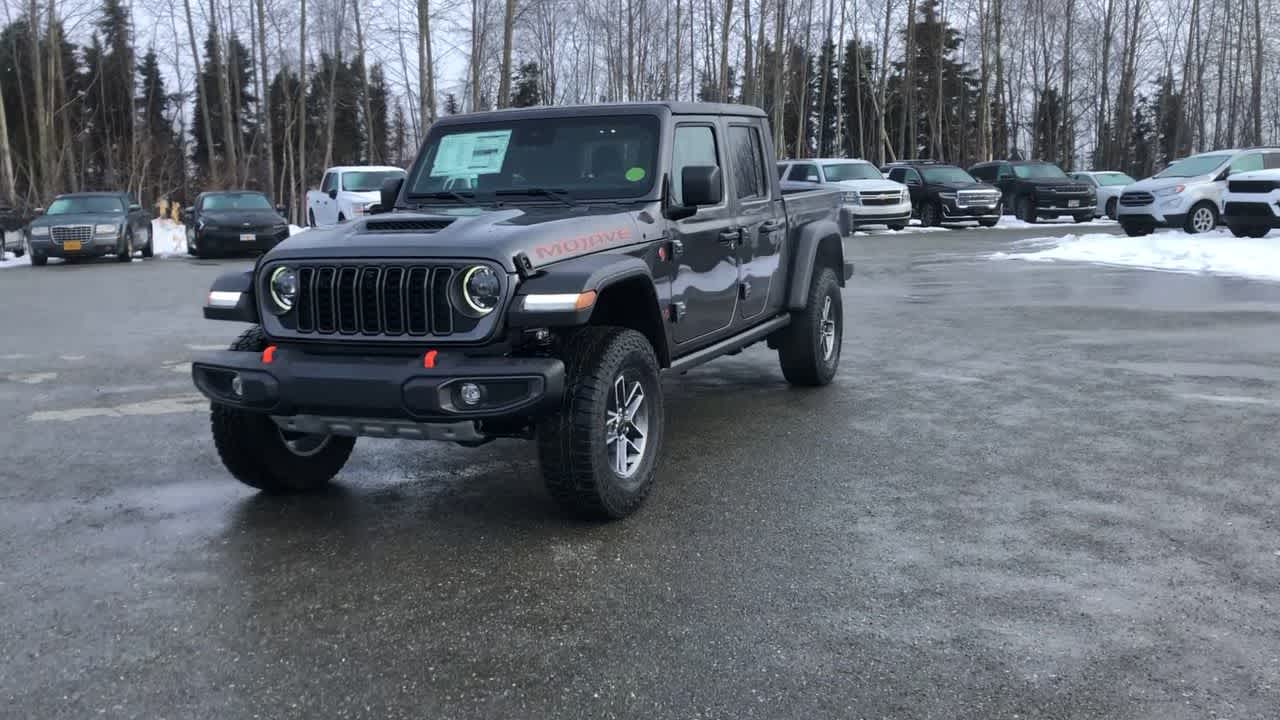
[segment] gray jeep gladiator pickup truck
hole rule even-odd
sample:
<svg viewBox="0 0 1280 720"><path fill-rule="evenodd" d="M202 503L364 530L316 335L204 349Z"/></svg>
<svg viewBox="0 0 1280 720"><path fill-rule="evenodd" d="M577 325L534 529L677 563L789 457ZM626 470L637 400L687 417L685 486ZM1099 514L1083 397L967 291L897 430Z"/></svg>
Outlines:
<svg viewBox="0 0 1280 720"><path fill-rule="evenodd" d="M344 466L358 436L440 440L472 445L509 437L536 440L546 486L557 502L576 515L619 519L637 510L653 486L663 438L664 410L660 371L681 371L764 340L779 353L783 375L794 385L818 386L831 382L839 363L843 325L841 288L851 275L837 225L840 192L822 190L781 196L766 116L756 108L721 104L650 103L510 110L445 117L433 125L407 177L386 182L376 213L336 227L299 232L260 257L253 271L220 276L207 296L205 317L253 324L229 350L201 354L192 364L194 384L212 401L212 430L218 454L234 477L268 492L306 491L326 485Z"/></svg>

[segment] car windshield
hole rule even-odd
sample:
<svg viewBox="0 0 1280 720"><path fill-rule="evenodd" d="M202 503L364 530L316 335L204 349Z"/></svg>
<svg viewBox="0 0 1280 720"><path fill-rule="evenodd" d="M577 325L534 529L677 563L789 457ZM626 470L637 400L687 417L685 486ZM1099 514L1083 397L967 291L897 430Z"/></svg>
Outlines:
<svg viewBox="0 0 1280 720"><path fill-rule="evenodd" d="M241 210L271 210L272 206L264 194L252 193L237 193L235 194L222 194L206 196L202 201L201 209L208 211Z"/></svg>
<svg viewBox="0 0 1280 720"><path fill-rule="evenodd" d="M431 197L467 200L465 193L488 197L496 194L546 197L549 190L562 199L632 198L646 195L653 187L658 148L659 127L657 118L649 115L537 118L437 127L432 132L412 171L409 197Z"/></svg>
<svg viewBox="0 0 1280 720"><path fill-rule="evenodd" d="M1100 186L1121 186L1131 184L1136 182L1133 178L1123 173L1101 173L1094 176Z"/></svg>
<svg viewBox="0 0 1280 720"><path fill-rule="evenodd" d="M123 202L118 197L100 196L82 196L80 197L66 197L55 199L46 210L46 215L58 215L87 213L96 214L123 214L125 209Z"/></svg>
<svg viewBox="0 0 1280 720"><path fill-rule="evenodd" d="M342 173L342 186L344 190L355 192L370 192L380 190L385 180L404 177L405 173L399 170L392 170L388 171L350 171Z"/></svg>
<svg viewBox="0 0 1280 720"><path fill-rule="evenodd" d="M872 165L868 163L851 163L840 163L824 164L823 169L828 182L836 182L867 179L878 180L883 179L883 175Z"/></svg>
<svg viewBox="0 0 1280 720"><path fill-rule="evenodd" d="M1230 159L1231 155L1224 153L1193 156L1176 161L1167 168L1153 176L1157 178L1169 178L1192 177L1208 174Z"/></svg>
<svg viewBox="0 0 1280 720"><path fill-rule="evenodd" d="M1012 166L1016 177L1023 179L1058 179L1068 177L1058 166L1046 163L1034 163L1036 164L1016 165Z"/></svg>
<svg viewBox="0 0 1280 720"><path fill-rule="evenodd" d="M920 168L920 171L926 183L971 183L975 182L972 176L961 168L950 166L943 167L936 167Z"/></svg>

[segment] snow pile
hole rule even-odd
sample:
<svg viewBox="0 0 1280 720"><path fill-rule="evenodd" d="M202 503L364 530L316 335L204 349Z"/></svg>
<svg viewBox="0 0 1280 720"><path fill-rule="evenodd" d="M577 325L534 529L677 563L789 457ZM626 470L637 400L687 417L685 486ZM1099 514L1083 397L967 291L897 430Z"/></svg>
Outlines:
<svg viewBox="0 0 1280 720"><path fill-rule="evenodd" d="M1210 233L1191 235L1177 231L1163 232L1141 237L1105 234L1070 235L1034 241L1027 252L994 253L991 259L1016 259L1032 261L1067 261L1126 266L1180 272L1221 274L1280 281L1280 232L1272 232L1266 239L1236 238L1226 231L1218 230Z"/></svg>
<svg viewBox="0 0 1280 720"><path fill-rule="evenodd" d="M12 250L21 246L23 239L21 232L9 232L4 234L4 240L3 247L9 251L0 251L0 269L29 265L29 258L25 255L21 258L17 258Z"/></svg>
<svg viewBox="0 0 1280 720"><path fill-rule="evenodd" d="M170 219L160 218L152 220L152 227L153 235L152 240L155 257L167 257L177 255L186 255L186 226Z"/></svg>

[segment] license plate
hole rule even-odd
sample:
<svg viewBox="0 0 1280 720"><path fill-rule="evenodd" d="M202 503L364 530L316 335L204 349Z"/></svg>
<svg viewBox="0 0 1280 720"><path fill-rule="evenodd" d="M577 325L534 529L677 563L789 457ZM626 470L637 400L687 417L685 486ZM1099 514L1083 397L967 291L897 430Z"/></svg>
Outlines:
<svg viewBox="0 0 1280 720"><path fill-rule="evenodd" d="M81 242L77 240L68 240L63 242L62 247L64 251L77 251L81 250L82 246Z"/></svg>
<svg viewBox="0 0 1280 720"><path fill-rule="evenodd" d="M250 233L240 234L240 242L255 242L256 238L255 234Z"/></svg>
<svg viewBox="0 0 1280 720"><path fill-rule="evenodd" d="M1068 207L1074 208L1079 207L1081 201L1077 200L1069 200L1068 203Z"/></svg>

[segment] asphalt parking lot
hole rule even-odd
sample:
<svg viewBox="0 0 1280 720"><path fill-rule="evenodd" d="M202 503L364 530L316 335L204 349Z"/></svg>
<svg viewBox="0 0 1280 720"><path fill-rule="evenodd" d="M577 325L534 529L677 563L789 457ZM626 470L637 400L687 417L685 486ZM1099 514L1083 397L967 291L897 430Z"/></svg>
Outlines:
<svg viewBox="0 0 1280 720"><path fill-rule="evenodd" d="M0 270L0 717L275 718L1274 718L1280 705L1280 489L1280 365L1280 284L1119 268L986 259L1046 231L856 236L845 244L858 269L845 297L844 360L835 385L816 392L786 386L773 354L761 346L666 380L668 428L659 484L646 509L622 524L590 525L565 520L543 493L531 446L505 441L475 449L362 439L334 491L315 498L260 497L234 482L219 465L186 363L195 350L226 345L241 328L202 320L198 304L213 277L248 261L159 260Z"/></svg>

